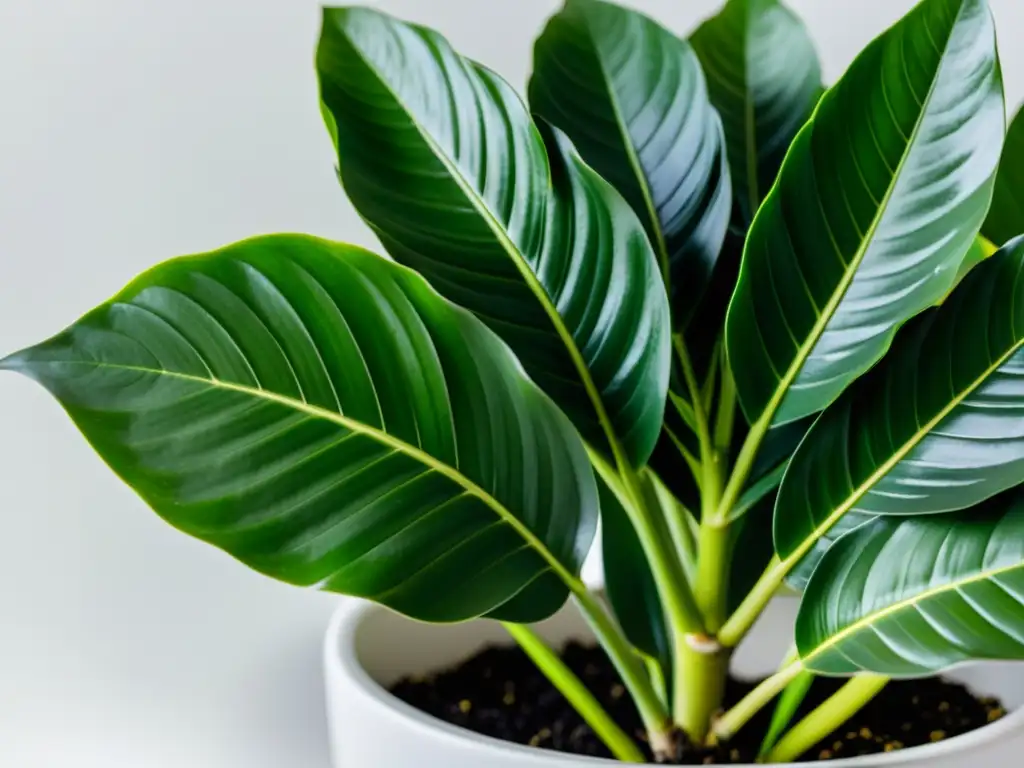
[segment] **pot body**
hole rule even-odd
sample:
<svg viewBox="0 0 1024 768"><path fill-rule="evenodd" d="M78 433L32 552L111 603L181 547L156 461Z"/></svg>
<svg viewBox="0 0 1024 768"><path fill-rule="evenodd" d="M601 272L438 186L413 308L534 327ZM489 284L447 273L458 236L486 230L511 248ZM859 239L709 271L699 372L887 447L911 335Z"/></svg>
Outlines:
<svg viewBox="0 0 1024 768"><path fill-rule="evenodd" d="M511 744L463 730L424 714L388 694L387 687L405 676L426 674L453 667L487 645L511 643L499 624L485 620L443 627L418 623L376 606L348 600L338 610L327 633L324 650L328 723L335 768L571 768L613 766L615 762L573 756ZM829 761L828 768L862 768L888 766L932 768L963 768L968 765L1008 768L1024 765L1024 663L988 663L962 667L947 675L969 685L976 693L999 696L1012 711L1004 718L977 731L936 744L875 756ZM797 600L779 597L772 605L736 655L734 669L740 676L763 677L774 671L790 646ZM571 603L556 616L536 627L541 635L557 646L571 639L589 641L593 636Z"/></svg>

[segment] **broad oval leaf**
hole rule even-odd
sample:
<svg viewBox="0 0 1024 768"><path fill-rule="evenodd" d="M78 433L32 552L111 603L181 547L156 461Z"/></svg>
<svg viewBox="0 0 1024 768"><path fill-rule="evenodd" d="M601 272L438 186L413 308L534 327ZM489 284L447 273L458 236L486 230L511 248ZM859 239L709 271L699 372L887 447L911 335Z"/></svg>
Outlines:
<svg viewBox="0 0 1024 768"><path fill-rule="evenodd" d="M814 45L806 28L796 15L779 0L729 0L721 12L703 23L690 38L706 75L711 101L721 116L725 133L734 195L742 226L748 226L773 183L792 140L810 116L823 91L821 67Z"/></svg>
<svg viewBox="0 0 1024 768"><path fill-rule="evenodd" d="M849 513L864 515L919 515L964 509L1019 483L1024 474L1024 330L1024 239L1017 239L972 270L943 305L924 314L901 331L888 355L817 420L791 460L776 503L774 535L777 554L783 559L803 557L816 540Z"/></svg>
<svg viewBox="0 0 1024 768"><path fill-rule="evenodd" d="M246 241L209 254L169 261L145 274L61 334L0 363L36 379L55 395L100 455L155 511L179 529L222 549L262 573L290 583L369 598L421 620L456 621L487 614L511 621L535 621L564 603L567 588L552 574L576 576L593 538L597 493L584 447L566 417L524 374L509 349L471 314L446 302L414 273L365 251L304 236L276 236ZM530 592L534 605L516 598Z"/></svg>
<svg viewBox="0 0 1024 768"><path fill-rule="evenodd" d="M796 624L797 643L805 668L825 675L849 675L864 671L896 677L926 676L967 660L1024 658L1024 498L1019 489L998 496L975 509L955 514L906 518L880 518L841 538L825 556L806 590Z"/></svg>
<svg viewBox="0 0 1024 768"><path fill-rule="evenodd" d="M741 404L749 420L762 426L792 421L823 409L884 354L900 324L946 295L988 209L1005 126L1001 79L992 16L984 0L924 0L901 21L869 45L839 82L824 95L813 117L795 139L776 183L755 218L746 243L739 281L727 317L727 349Z"/></svg>
<svg viewBox="0 0 1024 768"><path fill-rule="evenodd" d="M721 122L710 102L700 63L690 45L643 14L602 0L567 0L563 9L550 20L536 43L529 97L531 109L567 133L586 162L620 191L646 226L670 291L676 325L683 325L691 317L710 280L729 223L732 194Z"/></svg>
<svg viewBox="0 0 1024 768"><path fill-rule="evenodd" d="M440 35L366 8L326 9L317 58L324 112L339 153L341 179L350 198L396 260L418 270L446 297L472 311L509 343L535 381L564 409L587 439L637 467L648 460L660 432L670 366L669 304L647 236L632 210L614 189L581 161L566 139L548 126L538 130L519 96L499 76L457 55Z"/></svg>
<svg viewBox="0 0 1024 768"><path fill-rule="evenodd" d="M1020 109L1012 120L1007 133L997 176L992 203L982 230L986 238L999 246L1024 233L1024 109Z"/></svg>

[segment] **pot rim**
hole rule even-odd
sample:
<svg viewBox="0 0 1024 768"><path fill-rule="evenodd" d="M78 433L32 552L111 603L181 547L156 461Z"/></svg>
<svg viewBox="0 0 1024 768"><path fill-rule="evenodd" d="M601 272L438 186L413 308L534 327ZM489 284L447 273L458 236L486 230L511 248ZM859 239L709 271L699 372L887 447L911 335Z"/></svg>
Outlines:
<svg viewBox="0 0 1024 768"><path fill-rule="evenodd" d="M451 724L421 711L397 698L370 676L360 663L356 653L356 634L365 620L375 613L389 611L384 607L357 599L345 599L333 614L325 638L323 649L325 667L341 676L381 715L399 727L428 733L434 738L463 745L472 744L484 750L517 755L536 768L562 768L568 761L596 767L623 764L617 761L533 748L477 733ZM808 763L812 765L826 764L831 768L857 768L893 765L916 760L927 766L929 759L957 754L1024 728L1024 706L1008 714L996 722L959 736L937 743L907 748L890 753ZM749 765L736 768L758 768Z"/></svg>

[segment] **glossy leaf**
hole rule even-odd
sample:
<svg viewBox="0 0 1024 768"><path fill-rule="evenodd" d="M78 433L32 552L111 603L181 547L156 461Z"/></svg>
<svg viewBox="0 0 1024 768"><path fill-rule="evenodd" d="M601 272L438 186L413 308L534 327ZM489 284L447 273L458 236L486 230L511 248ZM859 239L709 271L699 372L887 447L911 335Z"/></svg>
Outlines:
<svg viewBox="0 0 1024 768"><path fill-rule="evenodd" d="M564 8L550 20L536 44L528 99L533 110L568 134L585 160L621 192L647 227L671 294L676 324L685 325L709 283L730 220L732 194L721 122L710 102L701 65L690 45L641 13L601 0L567 0Z"/></svg>
<svg viewBox="0 0 1024 768"><path fill-rule="evenodd" d="M775 547L782 559L802 556L813 542L849 512L865 515L918 515L963 509L1018 483L1024 474L1024 302L1018 300L1024 290L1024 241L1016 240L972 270L945 303L918 318L899 334L889 355L818 419L794 455L780 489L775 512Z"/></svg>
<svg viewBox="0 0 1024 768"><path fill-rule="evenodd" d="M981 507L955 514L906 518L881 518L840 539L821 562L804 595L796 626L797 643L805 667L822 674L846 675L864 671L900 677L929 675L964 661L987 659L1024 659L1024 498L1017 489L985 502Z"/></svg>
<svg viewBox="0 0 1024 768"><path fill-rule="evenodd" d="M711 101L721 116L724 127L734 194L742 225L747 227L774 182L786 153L796 134L810 116L823 91L821 67L813 42L800 19L779 0L728 0L721 12L703 23L692 35L691 40L707 78Z"/></svg>
<svg viewBox="0 0 1024 768"><path fill-rule="evenodd" d="M617 192L581 161L567 140L553 128L535 126L518 94L494 73L457 55L440 35L366 8L326 9L317 58L324 112L339 153L341 179L350 198L396 260L414 268L448 298L472 311L509 343L533 379L563 408L590 443L609 448L635 467L647 462L660 432L670 369L669 309L656 260L640 221Z"/></svg>
<svg viewBox="0 0 1024 768"><path fill-rule="evenodd" d="M290 583L370 598L420 620L457 621L485 614L512 621L534 621L558 609L568 593L556 574L576 576L594 535L597 495L586 452L568 420L524 374L509 349L471 314L448 303L412 272L360 249L302 236L276 236L247 241L209 254L167 262L145 274L61 334L0 363L36 379L55 395L99 454L154 510L177 528L222 549L262 573Z"/></svg>
<svg viewBox="0 0 1024 768"><path fill-rule="evenodd" d="M926 0L866 48L839 82L824 95L812 119L794 141L775 186L757 214L746 242L740 276L727 318L727 349L743 410L752 424L788 423L823 409L885 353L898 326L947 294L987 212L1005 126L1001 81L992 16L984 0Z"/></svg>
<svg viewBox="0 0 1024 768"><path fill-rule="evenodd" d="M844 535L864 524L875 520L879 516L853 512L846 512L835 524L814 541L812 548L807 552L793 568L787 576L786 581L787 585L798 592L804 591L818 565L834 543Z"/></svg>
<svg viewBox="0 0 1024 768"><path fill-rule="evenodd" d="M1020 109L1012 120L1006 137L990 210L982 229L983 234L996 245L1000 245L1024 233L1024 109Z"/></svg>

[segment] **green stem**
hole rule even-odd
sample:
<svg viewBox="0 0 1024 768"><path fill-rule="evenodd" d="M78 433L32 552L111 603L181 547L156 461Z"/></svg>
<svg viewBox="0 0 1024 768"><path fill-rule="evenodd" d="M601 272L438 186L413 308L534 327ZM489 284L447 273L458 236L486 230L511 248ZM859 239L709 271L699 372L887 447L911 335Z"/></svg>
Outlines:
<svg viewBox="0 0 1024 768"><path fill-rule="evenodd" d="M707 631L714 634L725 619L725 588L727 569L728 531L726 526L719 524L715 515L722 490L722 477L721 454L716 448L708 427L708 421L695 373L682 334L674 334L673 339L675 348L692 401L701 453L702 478L700 482L702 507L695 597ZM731 431L731 415L734 403L722 403L731 414L724 419ZM731 379L723 369L723 391L734 389L724 381ZM724 430L725 425L719 423L715 428ZM724 414L720 407L719 415Z"/></svg>
<svg viewBox="0 0 1024 768"><path fill-rule="evenodd" d="M664 521L652 514L652 504L648 501L638 476L628 465L620 464L618 473L597 451L590 450L590 457L595 469L613 490L621 494L620 499L629 513L652 572L667 619L674 635L680 635L703 630L701 615L689 586L683 567L672 546L672 537L665 528Z"/></svg>
<svg viewBox="0 0 1024 768"><path fill-rule="evenodd" d="M673 343L675 351L683 372L684 379L690 398L696 424L696 430L701 450L702 460L706 460L713 450L713 445L709 429L707 415L704 405L701 390L696 378L692 363L682 334L677 333L673 335Z"/></svg>
<svg viewBox="0 0 1024 768"><path fill-rule="evenodd" d="M598 641L611 660L636 706L648 735L651 748L657 758L664 758L672 753L674 745L671 719L661 699L646 674L643 663L595 596L580 583L572 591L578 607L593 631Z"/></svg>
<svg viewBox="0 0 1024 768"><path fill-rule="evenodd" d="M762 417L752 425L741 448L725 489L719 501L718 515L723 518L727 518L731 510L735 505L741 494L754 464L760 446L771 425L771 412Z"/></svg>
<svg viewBox="0 0 1024 768"><path fill-rule="evenodd" d="M721 647L715 640L702 636L689 635L677 646L674 658L677 672L674 692L673 713L675 721L695 745L705 741L714 716L721 708L724 697L730 657L729 651Z"/></svg>
<svg viewBox="0 0 1024 768"><path fill-rule="evenodd" d="M731 444L734 425L737 400L737 393L734 380L728 368L723 353L721 362L720 385L720 391L714 433L714 442L717 452L727 456Z"/></svg>
<svg viewBox="0 0 1024 768"><path fill-rule="evenodd" d="M781 670L764 681L730 710L715 722L710 739L712 744L728 741L755 715L775 698L803 669L802 664L798 661Z"/></svg>
<svg viewBox="0 0 1024 768"><path fill-rule="evenodd" d="M730 547L731 542L729 528L714 521L705 520L700 524L698 552L698 565L695 586L695 596L702 613L706 630L710 635L717 635L726 619Z"/></svg>
<svg viewBox="0 0 1024 768"><path fill-rule="evenodd" d="M809 749L840 727L875 697L887 684L888 678L882 676L865 674L853 678L837 692L790 730L768 754L765 761L772 763L792 763Z"/></svg>
<svg viewBox="0 0 1024 768"><path fill-rule="evenodd" d="M725 623L718 634L719 640L724 646L732 648L737 646L744 638L783 583L793 563L787 561L782 561L774 555L767 569L741 604Z"/></svg>
<svg viewBox="0 0 1024 768"><path fill-rule="evenodd" d="M621 729L582 682L544 641L530 629L524 625L504 623L504 627L537 666L573 707L618 760L628 763L646 763L645 758L635 742Z"/></svg>

